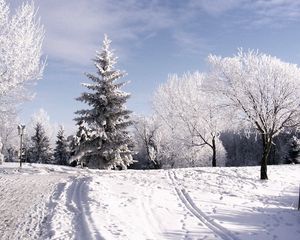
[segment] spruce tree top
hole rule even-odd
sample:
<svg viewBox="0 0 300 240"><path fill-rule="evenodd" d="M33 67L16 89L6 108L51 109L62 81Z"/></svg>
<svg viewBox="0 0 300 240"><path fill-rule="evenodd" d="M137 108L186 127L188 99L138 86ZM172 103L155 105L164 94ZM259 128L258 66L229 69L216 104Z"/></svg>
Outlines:
<svg viewBox="0 0 300 240"><path fill-rule="evenodd" d="M105 34L101 51L97 51L94 60L93 58L94 64L97 70L97 76L89 73L85 73L87 77L92 80L93 83L85 83L81 84L93 92L83 93L77 100L81 101L86 103L93 108L89 110L81 110L76 112L77 115L82 115L74 119L78 122L82 121L90 125L94 123L96 119L99 125L105 125L107 122L105 118L108 112L120 112L114 117L124 116L132 112L127 110L124 105L130 96L131 95L120 90L121 87L126 84L125 82L115 83L115 81L122 77L126 75L126 73L122 71L115 69L114 67L117 62L117 57L114 56L113 52L110 48L111 40ZM127 126L131 125L131 122L125 123L123 122L122 124ZM99 114L103 115L102 116L102 120L99 119ZM103 112L103 107L107 108L105 112ZM129 119L126 116L125 119ZM109 116L110 118L113 116Z"/></svg>

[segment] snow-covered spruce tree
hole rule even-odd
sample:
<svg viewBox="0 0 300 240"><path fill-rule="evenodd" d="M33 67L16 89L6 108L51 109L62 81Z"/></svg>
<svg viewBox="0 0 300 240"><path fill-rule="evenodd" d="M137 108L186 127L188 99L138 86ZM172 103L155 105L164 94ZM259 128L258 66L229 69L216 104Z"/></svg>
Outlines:
<svg viewBox="0 0 300 240"><path fill-rule="evenodd" d="M37 123L34 129L35 131L34 135L31 138L32 142L32 146L30 150L30 160L31 162L42 163L50 163L52 157L49 139L46 135L43 127L41 123Z"/></svg>
<svg viewBox="0 0 300 240"><path fill-rule="evenodd" d="M54 150L54 160L55 164L62 165L68 165L69 155L67 140L65 138L64 134L64 130L62 126L61 125L57 135L57 137L56 146Z"/></svg>
<svg viewBox="0 0 300 240"><path fill-rule="evenodd" d="M93 82L83 84L89 91L82 94L77 100L87 103L90 107L89 109L77 111L76 114L79 116L74 119L78 122L83 121L88 127L92 133L92 136L86 140L84 149L81 150L84 154L88 167L104 169L115 169L119 167L125 169L133 162L131 146L133 142L126 128L132 124L129 115L132 112L125 108L125 104L130 95L120 90L125 83L116 81L125 75L125 73L114 68L117 59L110 48L111 40L105 35L101 51L96 53L94 63L97 70L97 75L85 74Z"/></svg>

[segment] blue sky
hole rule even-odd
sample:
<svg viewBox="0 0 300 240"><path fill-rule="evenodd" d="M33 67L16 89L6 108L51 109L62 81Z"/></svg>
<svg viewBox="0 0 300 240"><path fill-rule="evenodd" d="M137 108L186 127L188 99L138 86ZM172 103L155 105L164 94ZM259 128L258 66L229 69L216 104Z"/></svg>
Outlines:
<svg viewBox="0 0 300 240"><path fill-rule="evenodd" d="M23 105L21 117L25 123L32 114L42 108L46 110L50 116L52 122L63 124L68 129L73 128L74 111L86 107L74 99L85 89L79 84L87 81L83 73L95 71L91 60L94 56L96 50L100 49L104 32L113 40L112 45L119 60L118 67L126 71L129 75L124 79L132 82L124 89L133 94L127 106L137 114L149 114L151 110L151 98L152 94L159 84L165 81L169 73L176 73L181 74L187 71L206 70L206 58L209 53L225 56L231 56L237 52L237 48L254 49L276 56L288 62L300 64L300 1L288 0L157 0L35 0L36 5L39 9L39 14L46 31L44 46L44 52L48 59L43 79L39 81L35 88L36 96L34 100ZM21 3L21 0L7 0L14 7Z"/></svg>

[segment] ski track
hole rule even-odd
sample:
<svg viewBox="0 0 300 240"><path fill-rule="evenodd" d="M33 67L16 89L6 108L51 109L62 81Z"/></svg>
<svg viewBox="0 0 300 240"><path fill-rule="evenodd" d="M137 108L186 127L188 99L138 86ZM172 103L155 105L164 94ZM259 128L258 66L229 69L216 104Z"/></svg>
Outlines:
<svg viewBox="0 0 300 240"><path fill-rule="evenodd" d="M88 184L91 178L86 176L79 177L71 177L68 182L63 185L58 185L56 191L54 192L50 201L49 210L49 220L48 225L50 225L50 229L44 236L48 235L47 239L52 239L59 240L70 239L99 240L104 239L97 228L91 216L88 204L89 200L87 195L88 193Z"/></svg>
<svg viewBox="0 0 300 240"><path fill-rule="evenodd" d="M224 240L240 240L228 230L217 223L197 207L188 193L185 188L181 187L178 182L178 178L173 170L168 170L167 175L175 189L176 192L180 200L188 210L208 228Z"/></svg>

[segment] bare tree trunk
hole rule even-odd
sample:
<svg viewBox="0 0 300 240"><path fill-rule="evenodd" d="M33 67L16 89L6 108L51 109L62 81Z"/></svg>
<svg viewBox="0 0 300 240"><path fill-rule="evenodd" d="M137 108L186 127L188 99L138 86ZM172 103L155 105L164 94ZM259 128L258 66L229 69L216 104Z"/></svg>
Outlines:
<svg viewBox="0 0 300 240"><path fill-rule="evenodd" d="M272 139L272 137L267 135L268 134L262 134L263 149L263 153L261 161L261 173L260 178L261 180L265 180L268 179L267 170L268 159L271 147Z"/></svg>
<svg viewBox="0 0 300 240"><path fill-rule="evenodd" d="M216 148L215 137L213 137L212 142L212 149L213 153L212 158L212 167L216 167Z"/></svg>

